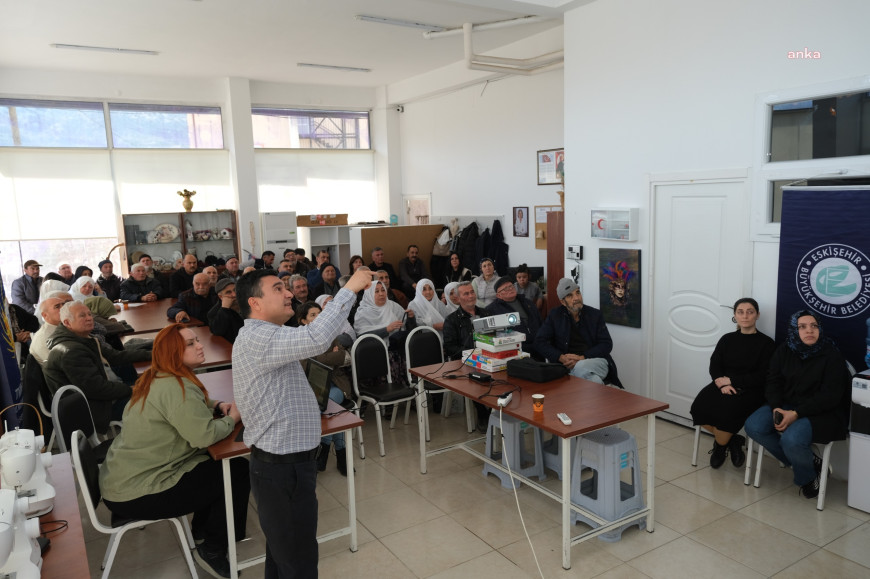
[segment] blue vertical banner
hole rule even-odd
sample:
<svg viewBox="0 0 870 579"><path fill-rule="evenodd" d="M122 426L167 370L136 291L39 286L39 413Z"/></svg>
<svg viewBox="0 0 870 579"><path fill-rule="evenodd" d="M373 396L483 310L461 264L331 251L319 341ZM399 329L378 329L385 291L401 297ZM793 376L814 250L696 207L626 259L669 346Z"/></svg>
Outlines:
<svg viewBox="0 0 870 579"><path fill-rule="evenodd" d="M0 272L0 333L2 333L2 364L0 364L0 410L14 403L20 402L21 386L21 378L20 369L15 353L15 343L8 313L8 304L2 279L2 272ZM10 409L2 415L2 420L4 420L10 429L19 425L18 417L20 413Z"/></svg>
<svg viewBox="0 0 870 579"><path fill-rule="evenodd" d="M865 322L870 315L870 227L862 217L870 214L870 188L859 186L844 187L805 187L792 189L784 188L783 195L777 295L776 341L783 341L786 337L786 328L790 315L801 309L808 309L820 315L826 335L834 340L841 353L859 370L865 367L867 327Z"/></svg>

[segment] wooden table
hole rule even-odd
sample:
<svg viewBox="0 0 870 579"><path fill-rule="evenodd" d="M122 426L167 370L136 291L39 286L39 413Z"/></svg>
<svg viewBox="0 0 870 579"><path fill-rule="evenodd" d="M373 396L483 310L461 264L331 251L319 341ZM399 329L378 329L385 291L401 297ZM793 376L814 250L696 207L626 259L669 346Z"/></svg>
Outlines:
<svg viewBox="0 0 870 579"><path fill-rule="evenodd" d="M173 298L165 298L154 302L130 303L128 309L120 311L113 317L119 321L125 321L134 329L133 334L138 334L154 332L158 332L173 321L168 318L167 311L177 300ZM190 326L201 326L205 325L202 321L192 318L186 325Z"/></svg>
<svg viewBox="0 0 870 579"><path fill-rule="evenodd" d="M538 483L514 473L522 482L560 502L562 506L562 541L563 569L571 569L571 546L641 518L646 518L646 531L654 532L655 413L667 409L669 405L648 398L572 376L568 376L545 383L537 383L507 376L506 372L492 373L493 379L508 382L492 386L492 393L497 395L513 390L511 402L502 409L504 413L559 437L561 445L562 475L562 491L561 496ZM571 438L642 416L648 416L646 507L614 521L606 521L571 502ZM478 398L489 390L489 385L475 382L466 377L473 369L463 364L459 369L454 369L459 362L448 362L449 371L445 371L441 364L412 368L410 373L423 379L417 382L418 392L424 388L424 380L471 399L498 410L497 397ZM424 413L421 403L425 396L417 396L421 459L421 474L426 472L426 457L459 447L506 473L501 463L487 457L470 447L468 441L426 452ZM570 513L572 509L599 523L597 527L575 538L571 537ZM544 411L539 416L532 411L532 394L545 394ZM566 426L555 415L564 411L571 419L573 424ZM444 374L460 376L454 379L442 378Z"/></svg>
<svg viewBox="0 0 870 579"><path fill-rule="evenodd" d="M230 576L237 579L239 570L265 562L265 554L239 563L237 555L232 504L232 492L229 459L249 454L250 450L244 443L235 441L243 425L238 424L232 433L226 438L210 446L209 453L213 459L222 461L225 496L228 537L228 556L230 564ZM350 550L355 553L358 549L355 495L355 480L352 449L349 444L346 456L349 521L348 526L317 537L319 544L346 535L350 535ZM347 412L339 405L330 399L326 414L343 412L335 416L321 415L322 435L335 434L345 432L349 433L354 428L362 426L363 421L353 413ZM231 370L222 370L198 376L209 392L209 398L227 402L234 401Z"/></svg>
<svg viewBox="0 0 870 579"><path fill-rule="evenodd" d="M197 368L213 368L217 367L230 366L232 361L232 344L223 337L212 334L208 326L199 326L195 327L189 327L197 337L204 348L205 362ZM122 343L134 338L156 338L157 332L143 334L127 335L122 338ZM151 362L146 360L145 362L136 362L133 365L137 372L141 373L150 368Z"/></svg>
<svg viewBox="0 0 870 579"><path fill-rule="evenodd" d="M42 578L89 579L90 575L73 472L69 452L52 456L52 465L48 470L56 492L55 502L53 510L40 517L40 523L44 524L50 521L64 520L69 524L64 530L47 535L51 542L50 546L43 556L41 574ZM50 528L57 527L52 524Z"/></svg>

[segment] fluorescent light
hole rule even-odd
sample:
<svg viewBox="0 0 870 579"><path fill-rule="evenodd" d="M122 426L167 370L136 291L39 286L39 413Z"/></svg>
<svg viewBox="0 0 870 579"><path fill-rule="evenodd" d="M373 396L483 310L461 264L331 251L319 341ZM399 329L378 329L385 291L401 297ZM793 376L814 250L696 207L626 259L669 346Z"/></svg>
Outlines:
<svg viewBox="0 0 870 579"><path fill-rule="evenodd" d="M297 63L297 67L302 67L319 68L331 70L350 72L371 72L371 69L367 68L354 67L346 66L341 66L320 64L310 63L301 63Z"/></svg>
<svg viewBox="0 0 870 579"><path fill-rule="evenodd" d="M55 43L50 45L52 47L62 49L84 50L115 53L120 54L150 55L155 56L159 54L159 51L132 49L107 47L82 45L62 44Z"/></svg>
<svg viewBox="0 0 870 579"><path fill-rule="evenodd" d="M354 18L361 21L398 26L414 28L434 32L439 32L445 30L445 27L434 25L410 21L366 15L356 15Z"/></svg>

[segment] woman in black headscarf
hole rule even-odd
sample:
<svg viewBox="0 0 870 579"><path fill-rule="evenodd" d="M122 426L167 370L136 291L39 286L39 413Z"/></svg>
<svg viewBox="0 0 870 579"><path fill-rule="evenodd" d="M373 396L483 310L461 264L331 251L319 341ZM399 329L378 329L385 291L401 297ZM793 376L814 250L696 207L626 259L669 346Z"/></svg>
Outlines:
<svg viewBox="0 0 870 579"><path fill-rule="evenodd" d="M765 390L766 404L762 406L746 420L745 431L750 438L757 441L783 464L793 466L793 480L806 498L815 498L818 494L822 460L812 452L812 442L825 444L831 441L845 438L848 422L851 377L844 359L831 340L824 335L819 318L807 309L791 315L786 342L779 346L772 357Z"/></svg>

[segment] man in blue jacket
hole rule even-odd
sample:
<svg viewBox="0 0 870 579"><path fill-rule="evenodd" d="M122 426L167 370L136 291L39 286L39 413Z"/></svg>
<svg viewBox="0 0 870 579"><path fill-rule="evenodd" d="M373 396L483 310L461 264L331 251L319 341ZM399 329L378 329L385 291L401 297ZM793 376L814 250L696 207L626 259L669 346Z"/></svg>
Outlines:
<svg viewBox="0 0 870 579"><path fill-rule="evenodd" d="M616 368L610 356L613 343L599 309L583 305L582 295L576 283L568 278L562 278L557 285L557 295L562 305L551 311L538 332L535 341L535 349L552 363L558 361L567 367L573 375L602 384L607 383L621 386L616 375Z"/></svg>

